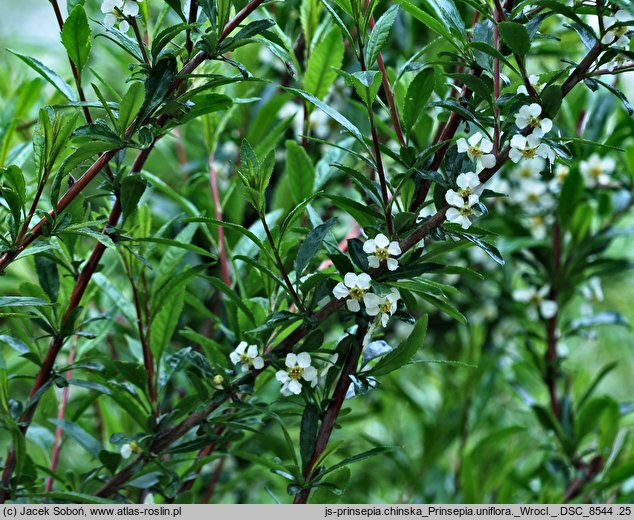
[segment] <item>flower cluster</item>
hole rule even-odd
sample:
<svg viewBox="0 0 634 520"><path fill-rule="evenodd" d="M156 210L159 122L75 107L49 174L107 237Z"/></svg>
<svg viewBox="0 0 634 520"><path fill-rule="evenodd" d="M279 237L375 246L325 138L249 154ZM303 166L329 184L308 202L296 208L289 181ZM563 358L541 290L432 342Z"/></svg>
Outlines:
<svg viewBox="0 0 634 520"><path fill-rule="evenodd" d="M264 360L259 354L259 348L255 345L248 345L246 341L241 341L232 353L231 351L230 358L231 362L235 365L240 365L245 372L252 367L258 370L262 369L264 366Z"/></svg>
<svg viewBox="0 0 634 520"><path fill-rule="evenodd" d="M511 146L509 157L513 162L518 163L523 160L528 160L540 157L544 159L548 159L550 163L553 163L556 157L554 150L548 145L540 140L541 138L552 129L552 122L549 118L541 118L542 108L537 102L521 107L515 119L516 125L519 129L524 130L528 129L531 133L526 136L522 133L514 135L510 142Z"/></svg>
<svg viewBox="0 0 634 520"><path fill-rule="evenodd" d="M479 197L482 192L483 188L477 175L473 172L466 172L459 175L456 180L457 190L450 189L446 192L445 197L446 202L451 206L446 213L446 217L448 222L460 224L463 229L468 229L471 225L471 218L477 216L481 213L478 208L479 202Z"/></svg>
<svg viewBox="0 0 634 520"><path fill-rule="evenodd" d="M558 308L557 303L553 300L546 298L550 291L548 285L540 288L530 287L513 291L513 299L519 302L528 304L530 305L529 314L532 314L532 318L536 318L536 311L538 310L540 315L546 319L551 319L556 315Z"/></svg>
<svg viewBox="0 0 634 520"><path fill-rule="evenodd" d="M487 139L483 137L481 133L477 132L468 139L460 138L457 142L457 148L459 153L467 153L467 156L472 160L480 162L483 168L492 168L495 166L496 162L495 156L491 153L493 149L493 143Z"/></svg>
<svg viewBox="0 0 634 520"><path fill-rule="evenodd" d="M397 309L397 303L400 299L400 294L398 290L393 288L387 295L379 295L371 292L371 278L368 274L364 273L358 275L354 273L347 273L344 277L344 281L337 284L333 291L334 296L338 299L346 298L346 307L352 312L359 312L361 309L361 302L364 303L366 313L370 316L378 316L383 326L387 326L389 319Z"/></svg>
<svg viewBox="0 0 634 520"><path fill-rule="evenodd" d="M628 35L629 28L627 24L632 22L632 16L626 11L621 9L614 14L614 16L608 17L604 17L603 21L606 31L600 42L606 45L611 45L615 47L629 47L630 38Z"/></svg>
<svg viewBox="0 0 634 520"><path fill-rule="evenodd" d="M142 2L144 0L104 0L101 6L101 12L105 14L104 19L104 26L113 27L118 23L118 29L125 34L129 29L129 24L126 18L129 17L134 17L138 15L139 11L138 3Z"/></svg>

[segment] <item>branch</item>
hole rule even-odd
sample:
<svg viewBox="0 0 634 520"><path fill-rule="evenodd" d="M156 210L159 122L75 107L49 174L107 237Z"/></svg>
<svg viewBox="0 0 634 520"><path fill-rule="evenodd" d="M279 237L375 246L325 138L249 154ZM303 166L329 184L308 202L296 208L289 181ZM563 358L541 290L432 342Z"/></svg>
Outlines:
<svg viewBox="0 0 634 520"><path fill-rule="evenodd" d="M108 163L120 149L118 148L102 154L58 201L58 213L60 213L74 200ZM23 251L42 234L43 227L49 219L44 217L39 223L35 225L20 244L12 250L4 253L0 258L0 275L9 264ZM205 61L209 57L204 51L200 51L184 66L168 88L166 96L172 93L185 81L186 77ZM265 0L253 0L232 19L228 22L219 39L220 44L234 29ZM129 140L137 126L145 121L135 120L126 130L123 140ZM48 213L52 219L56 214L52 208Z"/></svg>

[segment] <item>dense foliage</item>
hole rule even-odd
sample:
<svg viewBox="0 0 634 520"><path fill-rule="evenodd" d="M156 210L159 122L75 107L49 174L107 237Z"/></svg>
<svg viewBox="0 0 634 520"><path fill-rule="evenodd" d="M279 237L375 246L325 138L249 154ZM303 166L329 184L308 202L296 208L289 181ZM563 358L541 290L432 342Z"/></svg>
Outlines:
<svg viewBox="0 0 634 520"><path fill-rule="evenodd" d="M631 1L471 0L250 0L50 0L50 19L38 23L59 25L59 46L7 42L0 82L0 444L0 501L123 502L630 502L634 499L633 340L629 328L631 207L634 201L633 110L622 90L634 65L630 44L634 5Z"/></svg>

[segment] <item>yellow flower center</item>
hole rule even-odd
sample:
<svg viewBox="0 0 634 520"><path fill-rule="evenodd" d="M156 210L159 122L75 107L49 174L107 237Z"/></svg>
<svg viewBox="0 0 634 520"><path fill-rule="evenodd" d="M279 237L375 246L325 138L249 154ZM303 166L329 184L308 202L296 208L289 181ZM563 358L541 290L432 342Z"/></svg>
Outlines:
<svg viewBox="0 0 634 520"><path fill-rule="evenodd" d="M539 198L538 194L533 192L528 194L527 199L530 202L536 202L540 199Z"/></svg>
<svg viewBox="0 0 634 520"><path fill-rule="evenodd" d="M351 288L349 292L350 297L356 300L359 300L364 296L365 292L364 290L356 286L352 288Z"/></svg>
<svg viewBox="0 0 634 520"><path fill-rule="evenodd" d="M304 368L301 367L297 365L291 368L290 368L288 372L291 379L298 380L301 378L304 372Z"/></svg>
<svg viewBox="0 0 634 520"><path fill-rule="evenodd" d="M540 305L542 298L537 294L533 294L530 299L530 303L536 306Z"/></svg>
<svg viewBox="0 0 634 520"><path fill-rule="evenodd" d="M466 188L458 190L459 195L464 199L468 199L469 195L471 195L473 192L471 188L469 187Z"/></svg>
<svg viewBox="0 0 634 520"><path fill-rule="evenodd" d="M385 301L379 305L379 309L381 313L383 313L387 314L391 312L392 307L392 303L389 301Z"/></svg>
<svg viewBox="0 0 634 520"><path fill-rule="evenodd" d="M526 148L522 150L521 149L521 153L524 158L533 158L535 157L537 153L535 149L533 148Z"/></svg>
<svg viewBox="0 0 634 520"><path fill-rule="evenodd" d="M132 452L139 453L142 451L141 449L135 441L131 441L129 445Z"/></svg>
<svg viewBox="0 0 634 520"><path fill-rule="evenodd" d="M628 28L627 26L622 26L613 29L615 35L619 38L625 34L627 32Z"/></svg>
<svg viewBox="0 0 634 520"><path fill-rule="evenodd" d="M469 146L468 149L468 154L475 157L479 157L484 154L483 153L478 146Z"/></svg>
<svg viewBox="0 0 634 520"><path fill-rule="evenodd" d="M375 256L379 258L379 259L383 261L388 259L390 255L389 254L388 250L385 248L377 248L375 252Z"/></svg>
<svg viewBox="0 0 634 520"><path fill-rule="evenodd" d="M245 353L244 353L240 355L240 362L243 364L249 364L249 366L252 362L252 358Z"/></svg>
<svg viewBox="0 0 634 520"><path fill-rule="evenodd" d="M590 173L591 177L596 178L598 178L603 172L601 166L594 166L590 168Z"/></svg>
<svg viewBox="0 0 634 520"><path fill-rule="evenodd" d="M469 216L472 214L472 210L471 207L465 205L460 208L459 209L460 214L464 216Z"/></svg>
<svg viewBox="0 0 634 520"><path fill-rule="evenodd" d="M540 126L540 119L537 117L530 117L528 120L529 127L530 126L535 128Z"/></svg>

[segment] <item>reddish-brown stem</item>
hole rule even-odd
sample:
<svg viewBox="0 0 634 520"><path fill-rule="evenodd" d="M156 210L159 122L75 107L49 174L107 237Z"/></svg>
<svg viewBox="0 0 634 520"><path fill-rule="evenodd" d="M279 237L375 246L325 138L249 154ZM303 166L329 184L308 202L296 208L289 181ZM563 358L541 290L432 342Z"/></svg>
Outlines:
<svg viewBox="0 0 634 520"><path fill-rule="evenodd" d="M197 0L190 0L188 19L188 23L192 24L196 23L198 15L198 4ZM188 56L191 55L193 48L193 42L191 38L191 29L186 30L186 48Z"/></svg>
<svg viewBox="0 0 634 520"><path fill-rule="evenodd" d="M284 281L288 291L298 309L304 309L301 299L297 293L287 273L271 232L264 216L262 215L260 219L263 225L266 236L272 250L279 271Z"/></svg>
<svg viewBox="0 0 634 520"><path fill-rule="evenodd" d="M401 127L400 120L394 97L389 80L385 64L381 52L378 53L377 60L378 68L382 75L382 83L383 89L390 111L391 118L394 129L401 146L406 146L406 140ZM374 29L375 23L374 17L370 16L369 25L371 29ZM367 10L370 0L366 0L365 4Z"/></svg>
<svg viewBox="0 0 634 520"><path fill-rule="evenodd" d="M500 133L500 110L497 101L500 95L500 60L496 57L493 62L494 100L494 128L493 153L496 155L499 149ZM503 15L502 8L498 0L496 2L496 9L494 15L493 33L494 37L494 48L499 50L499 33L498 22Z"/></svg>
<svg viewBox="0 0 634 520"><path fill-rule="evenodd" d="M217 221L223 222L223 215L218 185L217 173L214 160L214 155L212 151L209 157L210 185L212 193L215 217ZM223 226L218 226L219 259L221 268L222 277L224 282L227 286L231 286L231 278L225 238Z"/></svg>
<svg viewBox="0 0 634 520"><path fill-rule="evenodd" d="M154 378L154 360L146 331L149 327L150 316L148 314L144 319L142 306L139 291L131 273L129 273L130 283L132 289L134 304L137 316L137 326L142 349L144 365L146 371L148 392L154 415L158 415L157 404L157 396Z"/></svg>
<svg viewBox="0 0 634 520"><path fill-rule="evenodd" d="M151 63L147 54L146 47L142 36L139 29L137 21L135 17L129 17L130 25L132 26L137 42L142 54L144 62L148 65Z"/></svg>
<svg viewBox="0 0 634 520"><path fill-rule="evenodd" d="M207 504L211 503L211 500L215 491L221 473L223 469L224 465L226 461L226 457L219 458L219 460L214 471L211 476L209 484L205 493L202 499L202 503Z"/></svg>
<svg viewBox="0 0 634 520"><path fill-rule="evenodd" d="M322 420L321 426L317 434L312 454L306 467L304 473L305 481L309 482L313 474L317 462L326 448L340 412L346 395L351 383L350 376L354 375L362 348L363 340L368 328L359 326L356 343L352 344L349 350L330 402ZM305 487L295 495L294 504L303 504L307 503L310 493L310 487Z"/></svg>
<svg viewBox="0 0 634 520"><path fill-rule="evenodd" d="M55 436L51 454L50 471L55 473L58 463L61 450L61 443L63 432L62 428L58 425L55 431ZM60 403L58 407L58 413L57 417L58 421L64 420L70 391L70 385L68 384L63 389ZM53 489L54 479L52 475L48 477L45 488L45 492L49 492ZM70 366L74 362L75 354L75 347L73 346L69 352L68 363ZM68 370L66 373L66 379L67 383L70 382L72 375L72 370Z"/></svg>
<svg viewBox="0 0 634 520"><path fill-rule="evenodd" d="M78 70L69 55L68 58L76 85L77 91L81 102L87 102L81 84L81 78ZM64 22L57 0L50 0L53 7L60 30L63 28ZM88 107L84 106L82 108L85 118L88 124L91 124L93 121L90 113Z"/></svg>
<svg viewBox="0 0 634 520"><path fill-rule="evenodd" d="M546 326L547 332L547 350L545 356L545 372L544 377L549 393L551 409L556 418L560 419L560 406L558 397L557 386L558 357L557 350L557 333L558 311L547 322ZM559 283L561 256L561 240L559 223L555 222L553 226L552 247L551 284L549 299L556 302L558 294L557 285Z"/></svg>

